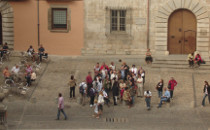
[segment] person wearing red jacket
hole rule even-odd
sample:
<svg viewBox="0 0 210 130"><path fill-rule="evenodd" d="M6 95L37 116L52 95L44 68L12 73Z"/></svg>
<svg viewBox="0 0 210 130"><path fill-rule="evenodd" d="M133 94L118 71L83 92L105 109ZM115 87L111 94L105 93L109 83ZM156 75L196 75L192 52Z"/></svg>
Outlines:
<svg viewBox="0 0 210 130"><path fill-rule="evenodd" d="M92 79L91 72L88 72L88 76L86 77L87 89L87 96L89 96L89 91L92 86L92 85L93 80Z"/></svg>
<svg viewBox="0 0 210 130"><path fill-rule="evenodd" d="M109 70L109 68L105 63L104 61L102 65L100 68L101 71L104 67L108 72Z"/></svg>
<svg viewBox="0 0 210 130"><path fill-rule="evenodd" d="M168 88L170 91L170 96L172 100L173 98L173 93L174 89L177 84L177 82L172 76L168 83L169 88Z"/></svg>

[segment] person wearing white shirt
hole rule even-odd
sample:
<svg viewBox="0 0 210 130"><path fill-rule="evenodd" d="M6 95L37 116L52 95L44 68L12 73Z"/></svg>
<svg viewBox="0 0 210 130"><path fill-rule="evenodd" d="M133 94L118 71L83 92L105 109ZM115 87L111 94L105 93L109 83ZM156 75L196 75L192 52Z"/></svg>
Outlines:
<svg viewBox="0 0 210 130"><path fill-rule="evenodd" d="M135 65L132 65L132 68L129 70L137 76L137 71L138 73L137 67L136 69Z"/></svg>
<svg viewBox="0 0 210 130"><path fill-rule="evenodd" d="M96 89L98 93L101 91L103 86L102 79L99 79L98 83L97 84L97 89Z"/></svg>
<svg viewBox="0 0 210 130"><path fill-rule="evenodd" d="M144 94L143 87L143 79L140 74L139 76L138 74L137 85L138 86L137 95L139 97L143 97L143 92Z"/></svg>
<svg viewBox="0 0 210 130"><path fill-rule="evenodd" d="M15 65L11 70L12 73L16 75L18 75L18 74L20 70L19 66L17 65Z"/></svg>
<svg viewBox="0 0 210 130"><path fill-rule="evenodd" d="M116 65L115 67L114 62L111 62L110 66L108 67L114 71L116 69Z"/></svg>
<svg viewBox="0 0 210 130"><path fill-rule="evenodd" d="M151 91L148 90L144 92L145 99L147 106L147 110L150 110L150 104L152 95Z"/></svg>

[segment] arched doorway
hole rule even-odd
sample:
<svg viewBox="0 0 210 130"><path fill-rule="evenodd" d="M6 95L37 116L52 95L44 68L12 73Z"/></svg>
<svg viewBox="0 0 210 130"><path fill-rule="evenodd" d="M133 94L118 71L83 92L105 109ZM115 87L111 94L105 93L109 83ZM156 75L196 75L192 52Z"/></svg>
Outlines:
<svg viewBox="0 0 210 130"><path fill-rule="evenodd" d="M3 32L2 27L2 14L0 12L0 45L4 44L3 43L2 30Z"/></svg>
<svg viewBox="0 0 210 130"><path fill-rule="evenodd" d="M181 9L172 13L169 18L168 23L168 48L169 54L188 54L193 52L196 51L196 37L197 25L197 21L195 15L190 11L185 9Z"/></svg>

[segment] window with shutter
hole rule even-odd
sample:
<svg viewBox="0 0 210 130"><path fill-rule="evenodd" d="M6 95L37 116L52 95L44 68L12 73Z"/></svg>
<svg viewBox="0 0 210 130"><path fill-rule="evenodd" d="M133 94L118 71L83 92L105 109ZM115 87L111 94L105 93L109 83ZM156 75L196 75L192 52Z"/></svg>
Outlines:
<svg viewBox="0 0 210 130"><path fill-rule="evenodd" d="M111 27L111 31L126 31L126 10L111 10L111 24L110 22Z"/></svg>
<svg viewBox="0 0 210 130"><path fill-rule="evenodd" d="M52 8L52 29L67 29L67 9L63 8L61 9L56 8Z"/></svg>

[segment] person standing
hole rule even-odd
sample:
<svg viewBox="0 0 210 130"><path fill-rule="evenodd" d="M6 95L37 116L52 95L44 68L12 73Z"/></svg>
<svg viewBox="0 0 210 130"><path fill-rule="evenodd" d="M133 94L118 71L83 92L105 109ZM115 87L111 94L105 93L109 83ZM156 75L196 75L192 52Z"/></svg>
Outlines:
<svg viewBox="0 0 210 130"><path fill-rule="evenodd" d="M161 98L164 84L164 82L162 78L158 84L157 84L156 88L158 92L158 97Z"/></svg>
<svg viewBox="0 0 210 130"><path fill-rule="evenodd" d="M94 104L94 102L96 91L93 87L94 86L91 86L89 94L90 98L90 106L91 108Z"/></svg>
<svg viewBox="0 0 210 130"><path fill-rule="evenodd" d="M165 91L164 96L161 96L160 102L157 108L160 108L162 106L162 102L165 102L170 101L170 93L165 87L164 90Z"/></svg>
<svg viewBox="0 0 210 130"><path fill-rule="evenodd" d="M117 100L119 93L119 85L117 80L115 79L117 78L112 79L114 80L114 83L112 88L113 96L114 105L117 105Z"/></svg>
<svg viewBox="0 0 210 130"><path fill-rule="evenodd" d="M63 98L61 93L59 93L58 98L58 108L57 119L55 120L59 120L60 118L60 112L62 112L65 118L65 120L67 120L67 116L64 111L64 98Z"/></svg>
<svg viewBox="0 0 210 130"><path fill-rule="evenodd" d="M75 98L75 90L76 84L76 80L73 75L72 75L69 82L70 90L70 98L72 98L72 92L73 94L73 98Z"/></svg>
<svg viewBox="0 0 210 130"><path fill-rule="evenodd" d="M150 110L151 108L151 104L150 106L152 94L151 91L148 90L144 92L145 100L147 106L147 110Z"/></svg>
<svg viewBox="0 0 210 130"><path fill-rule="evenodd" d="M173 93L174 89L177 84L177 82L172 76L168 83L168 88L170 92L170 96L172 100L173 98Z"/></svg>
<svg viewBox="0 0 210 130"><path fill-rule="evenodd" d="M131 97L130 93L128 89L128 87L126 87L124 92L123 95L123 99L125 102L127 106L128 104L129 108L131 108L131 104L132 106L131 101Z"/></svg>
<svg viewBox="0 0 210 130"><path fill-rule="evenodd" d="M85 103L85 101L87 94L87 85L84 80L82 83L80 83L79 87L80 85L79 90L79 91L81 95L82 98L81 103L84 107Z"/></svg>
<svg viewBox="0 0 210 130"><path fill-rule="evenodd" d="M92 79L91 72L88 72L88 76L86 77L87 91L87 96L89 96L89 92L92 85Z"/></svg>
<svg viewBox="0 0 210 130"><path fill-rule="evenodd" d="M207 81L204 81L205 85L204 84L204 89L203 90L204 94L202 102L202 106L205 106L205 99L208 95L209 105L210 103L210 87Z"/></svg>
<svg viewBox="0 0 210 130"><path fill-rule="evenodd" d="M138 74L137 85L138 88L137 93L137 97L143 97L143 92L144 94L143 89L143 79L140 74L139 76Z"/></svg>

